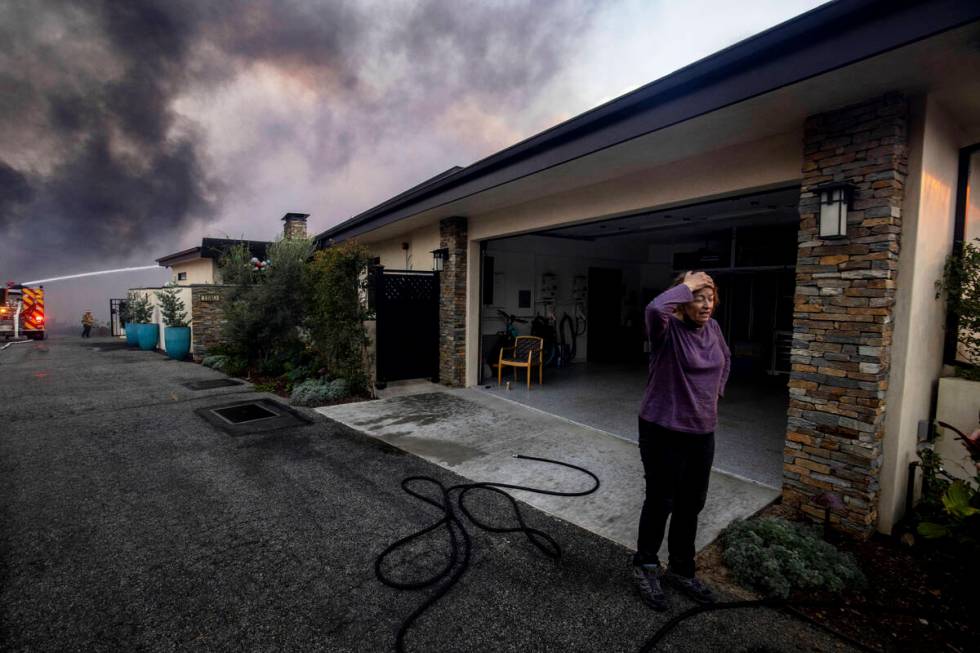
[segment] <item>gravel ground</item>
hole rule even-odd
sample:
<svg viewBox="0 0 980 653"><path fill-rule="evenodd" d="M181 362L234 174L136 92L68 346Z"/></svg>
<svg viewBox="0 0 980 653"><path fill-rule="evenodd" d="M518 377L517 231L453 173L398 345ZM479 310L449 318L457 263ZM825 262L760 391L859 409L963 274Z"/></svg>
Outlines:
<svg viewBox="0 0 980 653"><path fill-rule="evenodd" d="M375 580L373 560L389 543L437 519L435 510L403 493L399 481L409 475L429 475L451 485L463 480L423 460L395 451L308 410L309 424L232 437L195 414L196 409L273 396L254 392L249 385L192 392L181 383L221 376L197 365L170 361L156 353L128 350L116 340L66 338L10 347L0 357L0 650L154 650L272 650L391 651L398 625L422 600L425 594L389 589ZM636 598L629 581L626 549L526 506L528 524L551 533L566 550L559 565L543 556L521 536L475 532L472 566L459 585L419 621L405 641L409 651L635 651L668 619L692 604L676 595L670 613L653 613ZM659 651L849 651L826 634L787 616L768 610L738 610L701 615L678 626ZM390 573L406 580L445 563L446 537L440 532L391 561ZM500 499L478 498L472 503L483 519L502 524L514 523L508 508Z"/></svg>

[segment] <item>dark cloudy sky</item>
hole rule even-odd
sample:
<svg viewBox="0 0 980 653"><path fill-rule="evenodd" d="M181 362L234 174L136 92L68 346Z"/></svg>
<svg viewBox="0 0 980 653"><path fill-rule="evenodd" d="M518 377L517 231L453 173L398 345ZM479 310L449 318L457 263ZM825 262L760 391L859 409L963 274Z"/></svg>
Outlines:
<svg viewBox="0 0 980 653"><path fill-rule="evenodd" d="M4 0L0 4L0 281L34 279L85 271L146 264L167 253L198 244L203 235L272 239L279 231L283 212L309 212L311 231L319 231L453 165L465 165L821 3L811 0L708 1L642 0L413 0L120 0L116 1ZM47 285L52 315L66 319L90 307L104 320L108 296L165 278L157 272Z"/></svg>

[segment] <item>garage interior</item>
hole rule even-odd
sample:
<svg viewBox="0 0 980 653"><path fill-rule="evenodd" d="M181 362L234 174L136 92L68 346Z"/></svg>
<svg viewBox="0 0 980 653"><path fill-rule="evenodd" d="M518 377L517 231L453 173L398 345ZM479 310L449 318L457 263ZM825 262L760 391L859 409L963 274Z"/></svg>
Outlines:
<svg viewBox="0 0 980 653"><path fill-rule="evenodd" d="M506 398L636 442L637 416L646 381L647 357L643 315L645 306L682 271L702 268L717 282L721 302L715 314L732 352L732 369L726 393L719 406L715 468L772 487L780 487L788 396L797 246L799 187L790 187L729 197L488 241L482 243L481 316L481 387ZM513 325L519 335L531 335L537 317L536 334L546 323L564 336L565 346L549 347L543 384L538 385L536 372L528 390L524 370L503 369L504 384L497 385L496 356L508 321L504 313L517 317Z"/></svg>

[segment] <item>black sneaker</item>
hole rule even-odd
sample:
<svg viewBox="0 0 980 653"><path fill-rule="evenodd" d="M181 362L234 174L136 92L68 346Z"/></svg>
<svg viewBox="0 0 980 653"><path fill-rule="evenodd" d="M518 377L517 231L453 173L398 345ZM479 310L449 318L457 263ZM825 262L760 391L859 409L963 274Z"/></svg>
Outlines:
<svg viewBox="0 0 980 653"><path fill-rule="evenodd" d="M648 606L657 611L664 611L668 609L668 602L660 581L663 571L661 566L657 564L646 564L642 565L633 565L632 570L634 582L641 597Z"/></svg>
<svg viewBox="0 0 980 653"><path fill-rule="evenodd" d="M714 603L716 599L714 594L709 587L696 577L687 577L667 570L663 575L665 581L699 603Z"/></svg>

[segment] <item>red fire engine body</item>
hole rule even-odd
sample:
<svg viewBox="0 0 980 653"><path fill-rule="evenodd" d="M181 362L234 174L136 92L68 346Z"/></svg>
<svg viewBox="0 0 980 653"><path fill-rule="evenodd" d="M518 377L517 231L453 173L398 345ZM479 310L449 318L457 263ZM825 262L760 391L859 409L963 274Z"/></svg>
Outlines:
<svg viewBox="0 0 980 653"><path fill-rule="evenodd" d="M16 336L31 338L40 340L45 338L45 326L44 291L42 286L31 287L9 282L3 290L0 299L0 338L10 338Z"/></svg>

